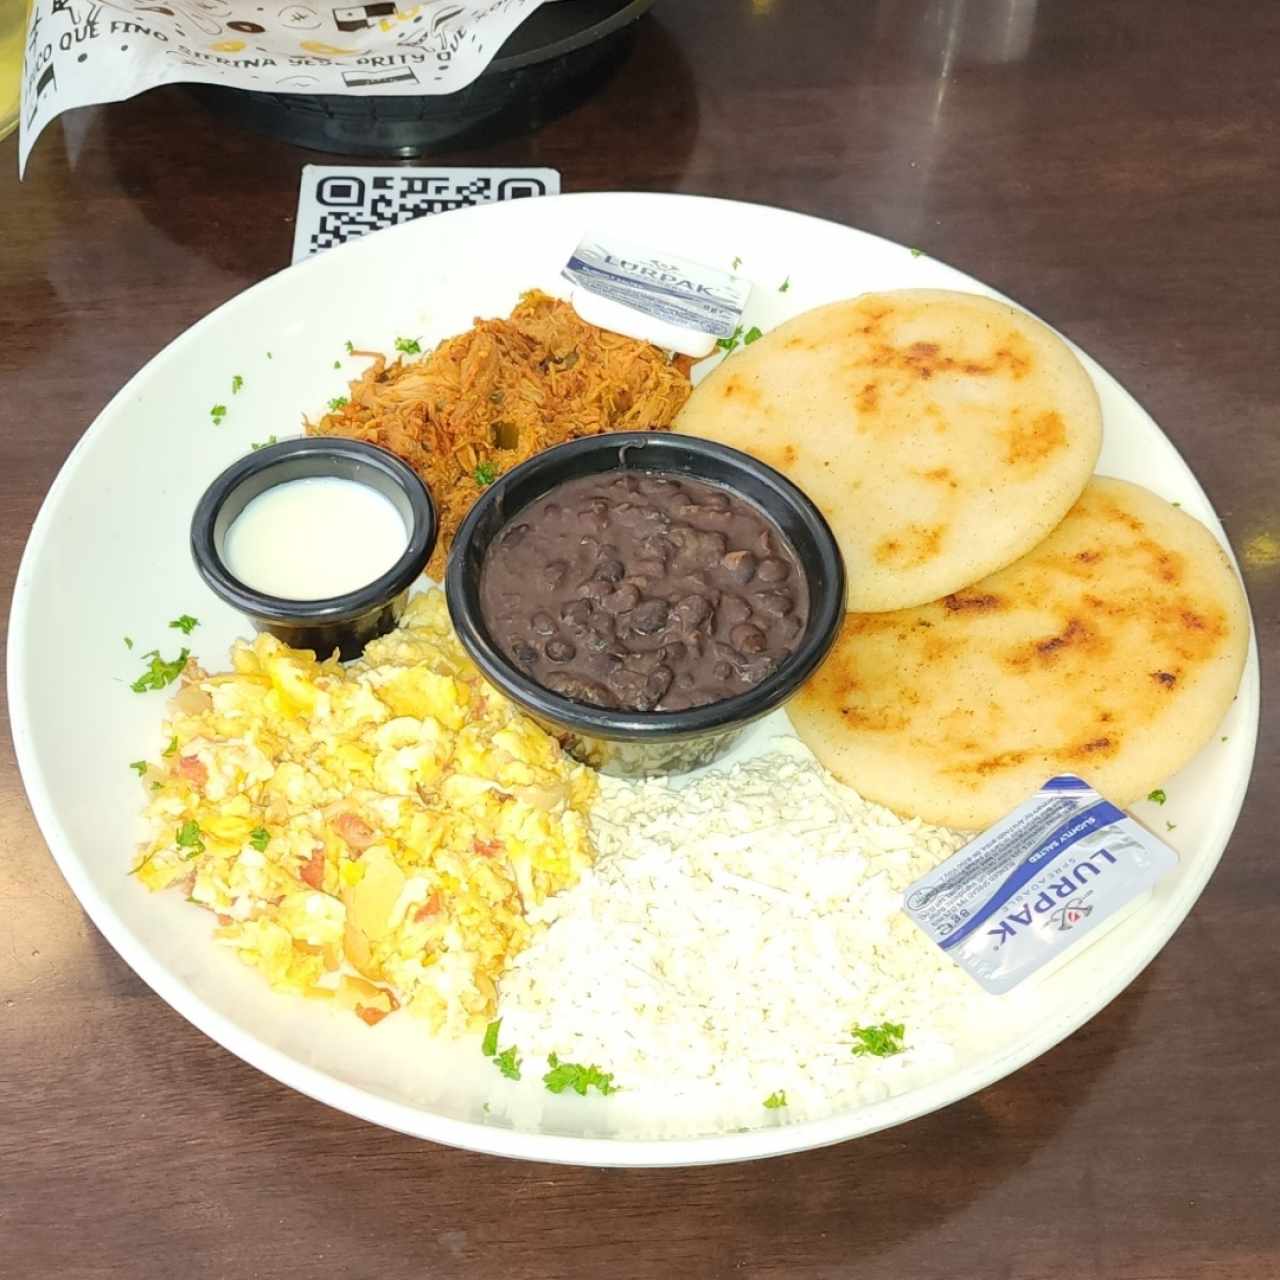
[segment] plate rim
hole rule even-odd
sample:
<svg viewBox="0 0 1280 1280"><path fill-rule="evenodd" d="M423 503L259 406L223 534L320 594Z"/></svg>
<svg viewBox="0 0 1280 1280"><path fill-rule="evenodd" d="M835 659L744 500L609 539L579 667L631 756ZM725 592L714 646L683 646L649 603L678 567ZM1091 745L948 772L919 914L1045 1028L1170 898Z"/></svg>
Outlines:
<svg viewBox="0 0 1280 1280"><path fill-rule="evenodd" d="M1222 842L1197 875L1185 879L1167 905L1137 961L1097 987L1081 1008L1053 1021L1032 1042L1014 1041L998 1054L881 1101L812 1120L769 1125L748 1131L677 1138L623 1138L542 1133L441 1115L342 1080L258 1039L185 988L169 969L150 959L146 946L90 882L56 812L36 760L25 693L19 678L27 663L26 618L33 570L62 494L88 445L102 432L158 362L178 357L223 311L282 286L292 272L308 269L310 259L286 266L220 303L161 348L108 400L68 453L36 514L17 569L10 608L6 672L11 734L23 787L45 844L82 910L135 974L177 1013L227 1051L279 1082L325 1105L409 1136L491 1155L589 1167L669 1167L720 1164L785 1155L836 1144L910 1122L974 1094L1027 1065L1056 1046L1114 1001L1157 957L1202 895L1233 835L1255 767L1260 708L1257 641L1251 605L1249 646L1238 695L1243 700L1248 767L1232 777L1231 794L1218 809L1229 816ZM683 193L606 191L539 197L558 206L686 202L766 212L786 219L818 223L901 253L909 247L846 223L765 203ZM1165 440L1213 517L1212 532L1229 557L1249 600L1236 556L1212 502L1179 449L1125 385L1061 333L1094 378L1100 374ZM434 218L406 223L344 245L335 252L347 263L396 237L430 236L421 226ZM1060 332L1036 312L933 254L927 255L982 293L1006 301ZM508 205L493 203L455 212L476 219L517 217ZM913 1100L906 1115L901 1104Z"/></svg>

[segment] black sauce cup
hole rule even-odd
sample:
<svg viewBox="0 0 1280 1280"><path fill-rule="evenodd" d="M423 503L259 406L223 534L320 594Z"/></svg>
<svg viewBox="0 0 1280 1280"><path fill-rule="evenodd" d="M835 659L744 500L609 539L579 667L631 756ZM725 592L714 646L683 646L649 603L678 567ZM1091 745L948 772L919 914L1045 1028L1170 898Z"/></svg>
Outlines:
<svg viewBox="0 0 1280 1280"><path fill-rule="evenodd" d="M833 533L812 500L777 471L740 451L697 438L650 431L593 436L564 444L533 457L493 483L474 505L455 536L446 573L447 604L459 639L481 671L498 690L550 730L574 757L604 772L626 777L687 772L724 756L747 725L785 703L826 658L837 637L845 611L845 568ZM710 704L673 712L614 710L580 703L548 690L519 670L497 646L486 625L480 602L480 579L490 543L517 513L561 483L581 476L629 470L682 474L732 489L765 513L790 541L808 582L810 615L794 649L769 676L744 692Z"/></svg>
<svg viewBox="0 0 1280 1280"><path fill-rule="evenodd" d="M407 602L410 587L422 573L434 549L438 528L436 511L429 492L416 473L390 452L360 441L338 438L298 438L263 447L232 464L213 481L196 507L191 526L191 551L197 570L215 594L244 613L258 630L269 632L293 647L312 650L326 658L336 649L343 661L358 657L369 641L395 627ZM276 485L310 477L336 477L362 483L389 498L406 526L407 549L387 572L365 586L337 596L310 600L294 600L257 591L234 576L224 560L225 539L231 526L251 500Z"/></svg>

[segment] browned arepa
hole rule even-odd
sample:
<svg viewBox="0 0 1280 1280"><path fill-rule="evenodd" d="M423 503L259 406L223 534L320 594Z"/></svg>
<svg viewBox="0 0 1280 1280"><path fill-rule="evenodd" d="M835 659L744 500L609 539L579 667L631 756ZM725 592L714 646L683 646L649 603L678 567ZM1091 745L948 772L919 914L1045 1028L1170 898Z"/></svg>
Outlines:
<svg viewBox="0 0 1280 1280"><path fill-rule="evenodd" d="M1249 619L1244 591L1224 550L1201 523L1143 487L1096 476L1059 527L1036 548L1005 569L931 604L895 612L849 614L831 658L787 708L797 732L827 767L864 797L925 821L963 829L981 829L999 820L1048 777L1077 772L1116 804L1128 806L1168 779L1210 740L1236 693L1248 649Z"/></svg>
<svg viewBox="0 0 1280 1280"><path fill-rule="evenodd" d="M1096 462L1101 442L1101 413L1092 381L1067 344L1037 319L1005 303L974 294L935 290L907 290L862 296L806 311L729 357L696 388L674 423L676 430L741 448L782 471L817 503L837 534L848 572L848 608L871 612L915 606L958 590L1014 561L1048 535L1078 498Z"/></svg>

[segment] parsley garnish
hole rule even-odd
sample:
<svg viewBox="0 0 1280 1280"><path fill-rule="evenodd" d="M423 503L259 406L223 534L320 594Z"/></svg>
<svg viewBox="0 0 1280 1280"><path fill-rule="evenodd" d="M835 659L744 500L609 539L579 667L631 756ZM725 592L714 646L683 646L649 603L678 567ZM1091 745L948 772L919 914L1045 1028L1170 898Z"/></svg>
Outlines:
<svg viewBox="0 0 1280 1280"><path fill-rule="evenodd" d="M169 627L175 629L181 630L185 635L190 635L193 629L199 625L199 619L185 613L177 618L169 622Z"/></svg>
<svg viewBox="0 0 1280 1280"><path fill-rule="evenodd" d="M1163 805L1167 801L1167 796L1164 790L1160 789L1155 789L1150 792L1147 797L1148 801L1154 802L1159 805Z"/></svg>
<svg viewBox="0 0 1280 1280"><path fill-rule="evenodd" d="M764 1100L763 1105L766 1109L778 1109L788 1106L787 1102L785 1090L775 1090L769 1097Z"/></svg>
<svg viewBox="0 0 1280 1280"><path fill-rule="evenodd" d="M1176 829L1176 824L1167 821L1166 824L1167 831L1171 832Z"/></svg>
<svg viewBox="0 0 1280 1280"><path fill-rule="evenodd" d="M496 464L490 461L485 461L477 465L474 471L474 478L481 487L491 484L497 477L498 471Z"/></svg>
<svg viewBox="0 0 1280 1280"><path fill-rule="evenodd" d="M148 762L145 760L137 760L130 763L129 767L136 772L140 779L144 777L148 768Z"/></svg>
<svg viewBox="0 0 1280 1280"><path fill-rule="evenodd" d="M329 400L328 404L329 410L335 412L348 404L348 398L345 396L338 396Z"/></svg>
<svg viewBox="0 0 1280 1280"><path fill-rule="evenodd" d="M910 251L912 257L915 258L922 256L924 250L911 246Z"/></svg>
<svg viewBox="0 0 1280 1280"><path fill-rule="evenodd" d="M267 446L277 443L277 438L273 433L264 441L251 443L251 450L255 451Z"/></svg>
<svg viewBox="0 0 1280 1280"><path fill-rule="evenodd" d="M396 350L404 354L411 355L420 354L421 348L418 339L395 338L394 346Z"/></svg>
<svg viewBox="0 0 1280 1280"><path fill-rule="evenodd" d="M867 1056L887 1057L903 1052L904 1025L887 1022L881 1024L864 1027L855 1024L850 1030L856 1042L852 1047L853 1056Z"/></svg>
<svg viewBox="0 0 1280 1280"><path fill-rule="evenodd" d="M763 336L762 331L756 326L752 326L745 334L742 340L744 345L748 345L754 342Z"/></svg>
<svg viewBox="0 0 1280 1280"><path fill-rule="evenodd" d="M560 1094L567 1088L571 1088L581 1096L585 1096L588 1089L593 1086L604 1096L619 1090L620 1086L613 1085L613 1073L603 1072L594 1065L584 1066L580 1064L561 1062L553 1052L547 1060L550 1069L543 1077L543 1083L550 1092Z"/></svg>
<svg viewBox="0 0 1280 1280"><path fill-rule="evenodd" d="M785 293L789 290L791 284L789 275L778 288L778 292Z"/></svg>
<svg viewBox="0 0 1280 1280"><path fill-rule="evenodd" d="M227 407L223 404L215 404L210 411L210 415L215 425L220 425L227 412Z"/></svg>
<svg viewBox="0 0 1280 1280"><path fill-rule="evenodd" d="M157 649L143 655L143 660L149 662L148 670L131 684L132 691L140 693L150 690L160 690L166 687L179 677L186 664L190 651L184 647L176 658L170 661L163 660Z"/></svg>
<svg viewBox="0 0 1280 1280"><path fill-rule="evenodd" d="M232 376L231 385L232 394L238 393L243 388L244 380L241 375L237 374Z"/></svg>
<svg viewBox="0 0 1280 1280"><path fill-rule="evenodd" d="M349 355L354 354L354 346L351 340L349 338L345 343L345 349Z"/></svg>
<svg viewBox="0 0 1280 1280"><path fill-rule="evenodd" d="M266 358L270 360L271 359L273 358L272 352L268 351L266 353Z"/></svg>
<svg viewBox="0 0 1280 1280"><path fill-rule="evenodd" d="M483 1039L481 1049L484 1056L492 1057L496 1054L501 1020L499 1019L488 1024Z"/></svg>
<svg viewBox="0 0 1280 1280"><path fill-rule="evenodd" d="M731 352L739 345L740 337L742 333L742 326L738 325L734 330L732 334L729 338L718 339L716 343L717 347L727 352Z"/></svg>
<svg viewBox="0 0 1280 1280"><path fill-rule="evenodd" d="M176 754L178 750L178 739L175 734L161 754L165 757L170 757Z"/></svg>
<svg viewBox="0 0 1280 1280"><path fill-rule="evenodd" d="M176 846L181 849L191 849L190 853L184 855L184 860L189 860L204 852L205 847L200 829L195 819L189 819L176 829L175 840Z"/></svg>
<svg viewBox="0 0 1280 1280"><path fill-rule="evenodd" d="M335 360L333 366L334 369L337 370L341 368L341 360Z"/></svg>
<svg viewBox="0 0 1280 1280"><path fill-rule="evenodd" d="M499 1052L498 1047L498 1040L501 1023L501 1018L487 1024L481 1047L482 1053L493 1060L494 1064L505 1078L513 1080L521 1080L520 1063L517 1047L513 1045Z"/></svg>
<svg viewBox="0 0 1280 1280"><path fill-rule="evenodd" d="M133 650L134 642L132 637L127 635L123 637L123 641L127 649Z"/></svg>
<svg viewBox="0 0 1280 1280"><path fill-rule="evenodd" d="M259 827L250 832L249 841L253 848L260 852L264 852L269 842L269 833L264 827Z"/></svg>
<svg viewBox="0 0 1280 1280"><path fill-rule="evenodd" d="M734 271L738 270L741 265L743 260L740 256L735 256L732 261L731 267Z"/></svg>

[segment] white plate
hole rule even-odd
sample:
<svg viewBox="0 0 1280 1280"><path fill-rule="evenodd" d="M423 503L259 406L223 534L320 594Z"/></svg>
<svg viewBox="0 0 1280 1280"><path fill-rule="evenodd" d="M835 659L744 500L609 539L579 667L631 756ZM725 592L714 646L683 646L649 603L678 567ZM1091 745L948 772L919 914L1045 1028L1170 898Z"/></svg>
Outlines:
<svg viewBox="0 0 1280 1280"><path fill-rule="evenodd" d="M203 620L190 642L203 662L220 667L243 622L202 587L187 555L189 514L208 481L253 441L297 432L302 412L317 413L360 364L345 358L345 341L387 351L396 336L417 336L425 347L468 326L475 316L505 315L521 290L536 286L560 293L558 270L587 227L723 266L736 256L756 284L747 319L767 329L795 312L870 289L924 286L992 291L942 264L870 235L779 210L705 199L657 195L595 194L524 201L451 213L380 233L281 273L231 301L176 340L126 385L76 446L42 506L19 571L11 617L8 686L17 755L36 817L60 868L94 922L127 963L168 1003L234 1054L315 1099L387 1127L458 1146L519 1157L602 1165L673 1165L752 1158L815 1147L901 1123L981 1089L1050 1048L1113 999L1159 951L1199 896L1232 831L1249 777L1258 717L1258 666L1252 649L1240 694L1210 746L1167 786L1168 806L1142 814L1180 850L1182 865L1138 911L1060 970L1007 996L1007 1026L964 1052L954 1072L924 1088L821 1120L688 1140L638 1141L611 1138L610 1101L550 1097L503 1122L484 1110L501 1081L471 1046L439 1045L409 1019L391 1019L372 1031L348 1015L270 992L259 976L208 940L208 916L175 894L151 895L125 873L140 833L139 790L128 761L158 754L162 696L130 693L141 653L156 646L171 655L184 638L165 624L184 610ZM1116 381L1084 356L1101 396L1106 429L1100 471L1137 480L1182 505L1227 542L1205 495L1169 441ZM215 402L229 406L221 427L210 421Z"/></svg>

